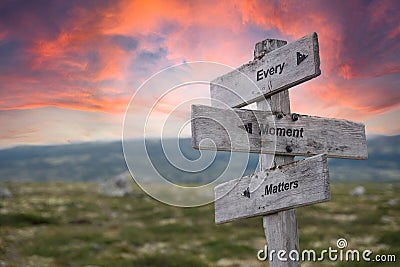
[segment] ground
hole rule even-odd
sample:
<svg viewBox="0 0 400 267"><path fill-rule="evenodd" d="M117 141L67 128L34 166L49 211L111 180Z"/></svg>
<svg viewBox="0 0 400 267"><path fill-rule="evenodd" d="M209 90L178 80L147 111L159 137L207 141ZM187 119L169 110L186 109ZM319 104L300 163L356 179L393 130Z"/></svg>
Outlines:
<svg viewBox="0 0 400 267"><path fill-rule="evenodd" d="M264 247L265 241L261 217L240 220L233 223L214 225L213 205L196 208L176 208L161 203L149 197L134 185L133 195L121 198L100 196L96 183L75 183L1 182L0 186L5 186L13 193L13 197L0 199L0 266L164 266L269 266L266 262L257 261L257 252ZM366 194L359 196L350 196L349 191L361 183L332 183L331 188L331 201L297 209L300 244L300 249L314 249L319 252L330 247L337 249L336 240L344 237L348 243L347 249L372 250L374 254L394 254L398 263L387 263L383 266L398 266L400 258L400 184L383 183L364 183ZM302 266L382 266L374 262L302 262Z"/></svg>

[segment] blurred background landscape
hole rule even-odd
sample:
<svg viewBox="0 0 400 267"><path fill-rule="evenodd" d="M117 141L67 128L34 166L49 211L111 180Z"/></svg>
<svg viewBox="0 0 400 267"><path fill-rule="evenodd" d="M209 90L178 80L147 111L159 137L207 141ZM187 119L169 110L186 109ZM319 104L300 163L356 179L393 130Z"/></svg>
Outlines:
<svg viewBox="0 0 400 267"><path fill-rule="evenodd" d="M122 148L122 144L119 140L111 142L91 142L67 145L39 146L21 146L8 149L0 150L0 180L27 181L100 181L127 171ZM375 136L368 139L367 143L368 149L368 160L355 160L329 159L329 166L333 181L364 181L387 182L400 182L400 136ZM188 174L179 170L169 163L162 151L161 140L151 140L146 143L148 153L153 163L167 178L176 183L191 183L200 184L209 183L213 177L212 173L224 168L229 160L229 153L218 151L214 166L198 176L191 175L191 180L187 180ZM192 148L190 139L180 139L179 142L182 153L189 159L195 159L199 157L199 151ZM258 154L251 154L246 173L251 173L256 169L258 161ZM143 155L137 154L135 160L139 165L143 159ZM132 139L133 147L143 141ZM177 139L169 139L165 142L173 142Z"/></svg>
<svg viewBox="0 0 400 267"><path fill-rule="evenodd" d="M123 156L121 142L94 142L69 145L16 147L0 151L0 266L269 266L257 260L257 252L264 247L265 241L261 217L246 219L218 226L214 224L214 209L212 204L196 208L176 208L159 202L146 195L135 183L127 171ZM319 252L330 247L336 248L336 239L346 238L350 249L370 249L375 253L396 255L398 260L400 252L400 136L376 136L368 140L369 159L365 161L329 159L332 201L297 209L300 244L300 249L314 249ZM167 163L160 152L160 142L154 140L148 144L149 153L166 172L167 177L174 177L176 183L197 184L210 182L208 176L193 176L194 180L186 181L184 175ZM304 262L301 266L377 266L377 262L335 262ZM190 158L196 158L199 152L191 148L191 139L184 139L180 141L183 153ZM107 193L115 180L124 181L125 191ZM218 152L214 171L227 163L228 155ZM253 172L257 165L257 155L252 155L246 172ZM382 266L398 266L392 262Z"/></svg>

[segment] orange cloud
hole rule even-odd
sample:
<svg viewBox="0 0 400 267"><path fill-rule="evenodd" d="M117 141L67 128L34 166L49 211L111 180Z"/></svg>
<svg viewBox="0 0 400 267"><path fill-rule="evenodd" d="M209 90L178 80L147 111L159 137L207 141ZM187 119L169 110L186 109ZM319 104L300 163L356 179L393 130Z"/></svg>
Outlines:
<svg viewBox="0 0 400 267"><path fill-rule="evenodd" d="M269 37L292 41L316 30L319 37L322 76L292 90L293 104L304 114L320 112L332 116L339 115L349 119L355 118L362 119L387 112L397 107L400 100L399 86L400 58L399 26L396 11L400 5L395 1L353 1L349 2L313 1L222 1L206 3L198 1L190 2L177 0L169 1L132 1L121 0L105 4L80 1L57 1L46 6L34 1L27 3L6 3L13 7L0 14L0 55L0 110L20 110L50 106L76 110L110 113L123 113L131 96L141 83L156 72L168 66L190 60L208 60L238 66L251 60L254 43ZM148 98L141 100L143 104L154 100L155 93L148 91ZM160 108L159 113L167 112L175 103L173 98L170 104ZM66 10L62 14L58 10Z"/></svg>
<svg viewBox="0 0 400 267"><path fill-rule="evenodd" d="M349 79L353 76L351 72L349 64L344 64L339 67L339 69L340 75L344 78L348 80Z"/></svg>

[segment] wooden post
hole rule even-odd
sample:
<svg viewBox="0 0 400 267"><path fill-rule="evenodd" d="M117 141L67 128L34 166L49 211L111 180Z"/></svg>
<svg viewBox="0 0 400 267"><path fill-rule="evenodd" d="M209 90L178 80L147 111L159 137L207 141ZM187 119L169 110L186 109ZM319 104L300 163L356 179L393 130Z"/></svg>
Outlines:
<svg viewBox="0 0 400 267"><path fill-rule="evenodd" d="M225 151L249 151L261 153L268 153L268 147L264 142L268 142L266 135L276 135L283 138L278 139L274 160L274 166L270 166L269 153L260 155L259 165L261 170L254 174L226 182L215 187L215 223L223 223L242 218L263 215L263 224L267 245L267 257L271 267L300 266L300 262L290 260L299 254L299 242L297 230L296 207L327 201L330 199L329 178L326 156L355 159L367 159L367 152L364 125L342 120L315 118L312 123L309 116L303 117L296 114L290 114L289 88L318 76L320 72L319 48L317 34L313 33L287 45L285 41L268 39L256 44L253 61L235 70L217 78L211 84L210 89L213 108L194 106L192 110L192 138L193 146L200 149L215 149ZM310 183L304 184L297 194L279 194L278 199L269 196L273 185L275 193L282 193L282 187L284 183L285 192L292 182L300 184L308 180ZM293 128L281 126L289 122L290 117L293 125L304 127L305 143L293 138ZM224 111L217 107L221 104L236 108L240 108L256 101L258 111L244 110ZM261 178L264 187L264 191L250 190L253 179ZM266 123L272 111L276 117L275 121L279 128L265 128ZM294 163L294 155L313 155L319 155ZM254 81L260 91L251 90L247 84L248 78ZM201 140L216 140L215 147L208 144L200 145ZM312 197L305 189L306 185L316 189ZM299 173L304 175L296 182L296 167ZM248 138L250 144L243 144L241 137ZM215 125L215 121L225 121L224 125ZM294 200L289 198L300 194L303 196ZM334 136L342 132L346 132L346 136ZM284 173L292 169L294 167L294 174ZM329 128L333 128L332 135L328 136ZM304 164L312 166L301 169ZM306 169L315 173L305 173ZM348 129L340 131L335 128ZM241 121L232 119L238 117ZM286 199L288 203L281 204ZM216 130L208 132L211 128ZM277 168L273 167L286 164ZM317 181L322 182L317 186ZM356 144L350 144L353 140Z"/></svg>
<svg viewBox="0 0 400 267"><path fill-rule="evenodd" d="M260 171L252 175L239 178L221 184L215 187L215 223L223 223L242 218L263 215L263 224L267 245L267 257L271 267L300 266L300 262L290 260L299 254L299 242L297 230L296 207L327 201L330 199L329 178L326 156L355 159L367 159L367 152L364 125L342 120L305 117L290 113L289 88L316 77L321 73L320 69L319 48L317 34L313 33L287 45L285 41L268 39L256 44L254 54L254 60L231 72L217 78L211 84L210 89L213 108L194 106L192 110L192 138L193 146L200 149L215 149L225 151L249 151L261 153L259 163ZM282 187L284 183L285 192L292 182L299 184L308 180L310 183L304 184L297 194L279 194L278 199L269 196L273 185L275 193L282 193ZM278 139L274 158L274 167L270 165L268 146L263 143L269 141L266 135L276 135L283 138ZM294 139L292 126L282 127L290 118L291 124L301 126L307 141L304 143ZM245 106L256 101L258 111L245 110L221 111L221 105L237 108ZM250 190L253 179L261 178L264 185L264 191ZM282 126L268 129L268 124L260 124L267 122L272 110L276 124ZM294 155L314 155L319 155L294 163ZM201 140L214 139L216 146L200 145ZM247 83L249 77L258 87L259 91L251 90ZM312 197L305 189L306 185L316 189ZM314 171L314 174L300 170L304 164L313 165L303 170ZM296 182L296 167L303 176ZM248 138L250 144L242 144L242 138ZM215 121L225 121L224 125L216 125ZM289 198L300 194L303 196L294 200ZM288 171L294 169L294 174L285 173L285 167ZM346 136L334 136L342 132L346 132ZM329 128L333 128L332 135L328 136ZM337 128L349 130L337 131ZM241 118L239 122L233 118ZM318 187L315 182L321 182ZM281 204L286 199L288 203ZM275 166L286 164L277 168Z"/></svg>
<svg viewBox="0 0 400 267"><path fill-rule="evenodd" d="M275 250L274 258L271 260L269 257L270 267L293 266L300 266L299 262L290 261L288 254L291 250L295 250L299 251L299 240L297 230L297 221L295 208L266 216L263 216L263 224L268 250L269 252ZM265 100L256 102L258 110L267 110L268 104L269 103L272 112L281 112L284 114L290 114L290 108L289 91L285 90L277 94L273 95ZM255 45L254 57L257 58L286 44L286 41L272 39L268 39ZM285 163L294 162L294 156L275 156L274 163L276 165L280 165ZM260 154L259 161L260 170L262 170L272 167L268 165L268 161L265 154ZM283 256L289 259L284 262L277 259L277 252L280 250L285 250L287 254Z"/></svg>

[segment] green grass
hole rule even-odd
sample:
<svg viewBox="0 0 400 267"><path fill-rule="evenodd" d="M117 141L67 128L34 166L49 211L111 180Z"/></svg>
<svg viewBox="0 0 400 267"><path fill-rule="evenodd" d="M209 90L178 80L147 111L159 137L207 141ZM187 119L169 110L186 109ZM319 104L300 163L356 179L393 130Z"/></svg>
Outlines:
<svg viewBox="0 0 400 267"><path fill-rule="evenodd" d="M215 261L221 258L228 258L232 256L230 255L235 255L235 258L243 259L250 255L254 252L253 248L247 245L240 244L239 242L232 242L227 238L225 239L221 239L211 240L203 243L202 245L207 248L207 254L210 259Z"/></svg>
<svg viewBox="0 0 400 267"><path fill-rule="evenodd" d="M156 254L145 255L140 257L132 262L132 266L155 267L163 266L166 267L178 267L183 266L204 267L209 265L196 257L190 255L178 254L174 254L168 255L156 253Z"/></svg>
<svg viewBox="0 0 400 267"><path fill-rule="evenodd" d="M57 219L53 218L50 218L30 213L10 213L8 214L4 214L0 215L0 225L3 226L13 226L15 227L28 226L44 224L53 224L57 223Z"/></svg>
<svg viewBox="0 0 400 267"><path fill-rule="evenodd" d="M84 266L88 265L107 266L267 266L267 263L259 262L256 256L258 250L263 248L265 240L261 217L245 219L222 225L215 225L213 204L197 208L176 208L158 202L149 197L136 187L132 196L120 198L98 196L96 184L84 183L9 183L2 183L12 191L15 197L0 199L0 260L11 266ZM329 247L336 248L336 239L346 238L351 249L371 249L374 253L395 254L400 260L400 204L389 204L388 200L400 198L400 188L398 184L363 183L367 192L364 196L356 197L349 196L348 192L358 184L351 183L332 183L331 188L331 201L297 209L300 249L313 249L320 251ZM338 262L329 266L380 266L377 262L344 263ZM326 266L327 262L304 263L303 266ZM387 263L382 266L399 266L394 263Z"/></svg>

